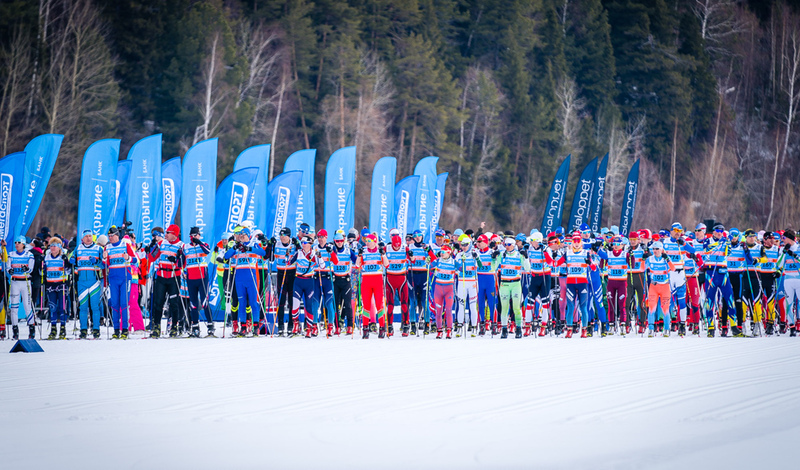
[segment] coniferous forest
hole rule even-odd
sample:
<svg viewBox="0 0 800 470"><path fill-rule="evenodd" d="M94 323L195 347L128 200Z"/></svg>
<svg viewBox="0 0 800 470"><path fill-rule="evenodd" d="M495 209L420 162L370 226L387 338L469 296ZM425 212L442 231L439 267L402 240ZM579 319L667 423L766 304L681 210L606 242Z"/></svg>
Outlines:
<svg viewBox="0 0 800 470"><path fill-rule="evenodd" d="M565 210L569 210L575 181L590 159L609 153L603 225L617 224L625 178L634 160L641 160L639 201L633 227L661 228L676 220L689 225L710 217L728 224L773 229L795 226L800 214L800 143L797 120L800 103L800 0L135 0L1 0L0 5L0 148L2 156L22 149L29 139L44 132L65 134L62 149L35 225L74 234L81 161L88 145L101 138L122 138L121 157L137 139L157 132L164 135L164 159L183 155L194 142L213 137L220 138L219 179L228 173L238 152L253 144L272 143L271 175L280 173L287 155L301 148L317 148L317 219L321 220L325 162L334 149L357 146L356 226L366 224L371 168L380 157L390 155L398 158L398 179L413 172L414 164L426 155L440 156L439 171L450 171L441 225L449 228L475 226L485 219L490 228L529 229L540 225L545 199L557 167L569 153L573 157Z"/></svg>

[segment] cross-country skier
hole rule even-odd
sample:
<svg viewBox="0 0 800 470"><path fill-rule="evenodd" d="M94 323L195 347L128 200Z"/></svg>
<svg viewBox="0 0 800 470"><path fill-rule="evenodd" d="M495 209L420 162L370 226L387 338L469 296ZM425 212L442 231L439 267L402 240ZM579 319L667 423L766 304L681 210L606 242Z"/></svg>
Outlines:
<svg viewBox="0 0 800 470"><path fill-rule="evenodd" d="M583 248L582 237L578 234L574 234L571 240L571 247L567 249L560 259L556 261L556 266L566 266L566 294L567 298L565 319L567 327L566 332L566 338L571 338L573 334L573 322L576 300L581 313L581 323L582 327L581 338L588 337L589 313L588 309L589 297L589 289L588 285L589 271L597 268L592 259L589 251Z"/></svg>
<svg viewBox="0 0 800 470"><path fill-rule="evenodd" d="M379 324L379 338L385 338L387 333L384 306L384 281L383 276L388 263L383 251L378 245L377 234L367 234L361 238L366 242L366 246L360 249L356 262L356 266L361 272L362 327L362 339L369 339L369 321L371 308L375 306L377 320Z"/></svg>
<svg viewBox="0 0 800 470"><path fill-rule="evenodd" d="M136 260L136 254L130 244L120 239L120 232L116 226L111 226L108 231L109 242L105 247L103 253L103 260L108 269L108 279L110 290L109 304L111 309L114 332L113 339L127 339L129 326L128 308L130 277L130 265L132 260Z"/></svg>
<svg viewBox="0 0 800 470"><path fill-rule="evenodd" d="M207 326L207 335L213 337L215 329L211 312L208 303L208 290L209 280L206 259L211 250L208 244L203 241L201 235L199 227L190 227L189 243L184 245L184 254L186 261L186 273L190 310L190 320L191 328L190 337L200 337L199 313L202 308L206 318Z"/></svg>
<svg viewBox="0 0 800 470"><path fill-rule="evenodd" d="M66 323L67 319L66 302L70 275L69 264L67 257L63 250L62 242L59 238L51 237L49 243L49 248L44 258L43 265L48 304L50 315L51 330L48 339L53 340L57 338L66 339ZM57 331L57 325L60 325L60 332Z"/></svg>
<svg viewBox="0 0 800 470"><path fill-rule="evenodd" d="M225 253L224 259L229 260L234 267L236 288L239 304L238 320L240 326L237 336L244 337L252 330L254 335L258 335L258 328L251 328L254 324L258 324L261 312L257 281L257 275L258 259L266 254L255 238L250 239L251 231L247 228L239 226L233 231L237 242ZM252 323L248 323L248 315L252 318ZM244 311L241 306L245 306Z"/></svg>
<svg viewBox="0 0 800 470"><path fill-rule="evenodd" d="M99 323L102 315L101 304L102 287L100 273L102 266L102 248L93 242L93 234L91 230L83 230L81 242L72 253L70 260L75 272L79 306L80 322L80 339L86 339L88 331L88 319L91 311L92 319L92 334L95 339L100 339Z"/></svg>
<svg viewBox="0 0 800 470"><path fill-rule="evenodd" d="M320 314L324 306L327 314L327 319L326 336L331 337L334 333L333 328L336 327L336 334L339 335L339 327L336 319L337 313L333 288L333 281L332 277L334 261L331 259L337 256L333 254L333 245L328 243L328 232L324 229L320 229L317 234L317 238L315 248L317 257L319 261L319 266L317 270L317 285L319 289L319 306Z"/></svg>
<svg viewBox="0 0 800 470"><path fill-rule="evenodd" d="M385 286L387 309L389 324L388 335L393 336L392 318L395 306L399 303L401 310L401 324L403 337L409 336L410 330L409 303L409 291L407 279L407 273L411 256L409 249L405 246L398 230L393 228L390 232L390 244L385 246L386 256L389 264L386 269L386 281Z"/></svg>
<svg viewBox="0 0 800 470"><path fill-rule="evenodd" d="M334 235L334 250L336 253L336 261L334 264L334 279L333 283L334 295L337 310L344 319L346 328L346 335L353 335L354 322L352 300L352 271L356 261L356 252L347 246L344 233L338 230ZM336 328L339 329L339 314L337 314Z"/></svg>
<svg viewBox="0 0 800 470"><path fill-rule="evenodd" d="M766 232L763 236L763 242L761 252L761 261L759 267L759 272L765 305L764 305L767 315L765 332L767 336L771 336L774 332L774 327L776 318L776 284L780 276L777 264L781 253L779 245L774 234L770 232Z"/></svg>
<svg viewBox="0 0 800 470"><path fill-rule="evenodd" d="M151 338L157 338L161 337L161 321L164 304L168 305L168 313L172 320L169 335L172 339L178 336L178 325L181 319L182 308L179 297L181 269L184 262L183 243L180 239L180 230L177 225L171 224L164 235L158 227L152 230L152 240L148 249L148 260L155 265L156 272L154 283L151 315L153 324Z"/></svg>
<svg viewBox="0 0 800 470"><path fill-rule="evenodd" d="M527 258L517 250L516 240L508 236L503 243L505 251L500 255L498 269L500 281L499 296L502 307L501 314L501 322L502 328L501 339L508 338L508 321L509 311L513 311L516 318L522 323L522 290L521 281L523 272L531 269ZM515 338L522 338L522 328L519 323L515 328Z"/></svg>
<svg viewBox="0 0 800 470"><path fill-rule="evenodd" d="M319 306L319 292L316 273L320 266L320 260L317 252L313 248L313 239L307 234L301 237L300 241L301 249L292 255L289 263L295 267L295 276L292 309L292 317L294 322L299 324L299 314L301 301L304 307L305 317L305 338L318 336L318 329L316 316Z"/></svg>
<svg viewBox="0 0 800 470"><path fill-rule="evenodd" d="M669 307L671 295L670 282L670 273L674 271L675 267L668 255L664 251L663 245L660 241L655 243L651 246L652 256L647 257L645 261L645 265L650 283L648 294L648 316L649 338L654 336L656 310L660 307L664 313L664 317L665 325L663 335L667 338L670 334L670 322Z"/></svg>
<svg viewBox="0 0 800 470"><path fill-rule="evenodd" d="M273 263L273 267L277 273L276 284L278 300L277 312L278 322L278 336L284 336L284 318L286 311L291 312L293 299L295 272L295 267L289 262L295 252L299 250L300 244L298 240L292 238L292 233L290 227L285 227L280 230L278 239L270 238L270 257ZM289 327L291 334L300 334L300 324L290 316L289 323Z"/></svg>
<svg viewBox="0 0 800 470"><path fill-rule="evenodd" d="M778 266L782 273L784 278L785 300L786 315L791 337L797 336L797 330L800 329L800 319L796 318L795 308L800 300L800 245L796 240L796 234L792 229L788 229L783 232L784 247L782 251L778 262Z"/></svg>
<svg viewBox="0 0 800 470"><path fill-rule="evenodd" d="M452 309L454 297L454 285L456 277L456 263L452 256L452 247L449 245L442 245L440 249L439 257L431 263L432 280L434 287L434 312L437 331L436 339L441 339L443 330L442 327L444 322L446 329L446 335L447 339L451 339L453 322Z"/></svg>

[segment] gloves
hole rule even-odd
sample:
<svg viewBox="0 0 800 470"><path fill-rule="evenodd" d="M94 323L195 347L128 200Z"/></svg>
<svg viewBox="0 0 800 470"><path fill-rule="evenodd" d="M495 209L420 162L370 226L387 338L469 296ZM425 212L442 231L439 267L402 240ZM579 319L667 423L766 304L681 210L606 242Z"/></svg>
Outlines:
<svg viewBox="0 0 800 470"><path fill-rule="evenodd" d="M167 260L172 263L174 263L178 260L177 259L175 256L171 255L169 256L167 256Z"/></svg>
<svg viewBox="0 0 800 470"><path fill-rule="evenodd" d="M493 241L492 240L489 244L489 248L493 249L496 248L496 243Z"/></svg>
<svg viewBox="0 0 800 470"><path fill-rule="evenodd" d="M332 247L330 245L326 245L325 249L329 254L332 253Z"/></svg>
<svg viewBox="0 0 800 470"><path fill-rule="evenodd" d="M276 239L275 237L272 237L268 240L267 244L271 246L276 244Z"/></svg>
<svg viewBox="0 0 800 470"><path fill-rule="evenodd" d="M385 245L381 245L379 248L379 251L382 255L386 253L386 250Z"/></svg>
<svg viewBox="0 0 800 470"><path fill-rule="evenodd" d="M235 245L237 243L232 240L229 240L227 244L227 248L233 248Z"/></svg>
<svg viewBox="0 0 800 470"><path fill-rule="evenodd" d="M526 249L524 248L520 250L519 251L521 256L528 258L528 253Z"/></svg>
<svg viewBox="0 0 800 470"><path fill-rule="evenodd" d="M496 259L498 257L499 253L499 251L495 250L494 252L493 250L491 257L492 255L492 259Z"/></svg>
<svg viewBox="0 0 800 470"><path fill-rule="evenodd" d="M666 253L662 253L661 258L661 259L666 260L668 260L669 259Z"/></svg>
<svg viewBox="0 0 800 470"><path fill-rule="evenodd" d="M478 259L478 253L476 251L472 251L472 255L473 259Z"/></svg>
<svg viewBox="0 0 800 470"><path fill-rule="evenodd" d="M224 259L220 256L219 255L216 259L216 262L220 264L224 263Z"/></svg>
<svg viewBox="0 0 800 470"><path fill-rule="evenodd" d="M240 244L238 248L240 252L245 253L251 250L249 246L244 244Z"/></svg>
<svg viewBox="0 0 800 470"><path fill-rule="evenodd" d="M264 242L265 244L267 240L264 234L262 233L257 236L257 239L263 244Z"/></svg>
<svg viewBox="0 0 800 470"><path fill-rule="evenodd" d="M300 243L295 237L294 239L293 237L292 242L295 247L295 248L299 250L301 248Z"/></svg>

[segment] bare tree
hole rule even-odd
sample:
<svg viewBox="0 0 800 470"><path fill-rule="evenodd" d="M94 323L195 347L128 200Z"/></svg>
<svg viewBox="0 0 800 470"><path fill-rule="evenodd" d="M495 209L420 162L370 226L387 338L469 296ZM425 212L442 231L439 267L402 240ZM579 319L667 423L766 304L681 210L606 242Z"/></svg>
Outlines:
<svg viewBox="0 0 800 470"><path fill-rule="evenodd" d="M203 70L203 79L204 87L200 112L203 121L201 125L196 127L192 144L193 145L202 140L206 140L216 133L223 121L227 113L229 104L225 103L224 110L215 117L218 109L228 95L228 91L221 79L220 75L224 73L224 65L222 59L222 46L220 40L220 35L217 31L214 35L210 45L210 53ZM185 147L184 151L189 149Z"/></svg>
<svg viewBox="0 0 800 470"><path fill-rule="evenodd" d="M701 22L701 36L705 43L706 50L713 55L731 55L730 40L737 35L746 31L751 27L739 13L742 0L695 0L692 9L694 13Z"/></svg>
<svg viewBox="0 0 800 470"><path fill-rule="evenodd" d="M584 114L583 110L586 106L586 100L579 96L578 86L572 78L566 77L560 80L556 87L556 96L560 105L558 111L558 119L561 125L563 140L563 144L566 148L568 153L574 153L580 148L579 139L579 134Z"/></svg>
<svg viewBox="0 0 800 470"><path fill-rule="evenodd" d="M27 37L20 28L16 28L13 34L11 42L0 49L0 75L3 85L0 100L0 122L2 122L2 151L0 155L6 155L9 151L9 147L17 147L19 143L19 136L26 133L20 129L16 129L15 138L11 134L12 121L20 118L25 109L30 91L30 87L24 81L31 72L31 47Z"/></svg>
<svg viewBox="0 0 800 470"><path fill-rule="evenodd" d="M612 209L608 216L611 221L616 207L615 201L622 198L622 193L625 187L627 175L633 163L643 156L643 143L645 135L646 121L644 115L634 119L623 128L619 122L615 122L611 128L608 144L608 159L606 179L604 191L604 205Z"/></svg>

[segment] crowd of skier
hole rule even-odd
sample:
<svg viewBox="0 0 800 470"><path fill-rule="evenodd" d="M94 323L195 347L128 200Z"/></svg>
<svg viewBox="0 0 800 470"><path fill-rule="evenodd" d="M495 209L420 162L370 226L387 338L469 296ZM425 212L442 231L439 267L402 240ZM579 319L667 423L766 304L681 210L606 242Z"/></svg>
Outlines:
<svg viewBox="0 0 800 470"><path fill-rule="evenodd" d="M199 228L191 228L189 240L181 240L179 226L152 229L150 244L136 244L136 236L127 226L111 227L107 235L96 236L88 229L68 243L44 227L34 240L19 235L11 248L2 242L0 337L19 337L19 318L24 318L30 338L47 335L47 339L65 339L71 323L72 337L101 339L101 325L111 338L127 339L131 330L145 337L168 337L351 336L390 338L398 323L401 336L470 337L582 336L641 335L773 336L777 334L795 336L800 325L796 312L800 286L800 251L794 230L766 232L700 224L686 233L679 222L657 233L645 229L621 235L616 225L594 234L585 224L570 234L559 228L551 233L496 233L468 230L436 231L427 244L422 230L404 234L392 229L385 243L367 229L314 233L306 223L295 233L284 227L276 238L268 238L248 221L211 243L203 240ZM208 303L216 284L219 298L214 309Z"/></svg>

